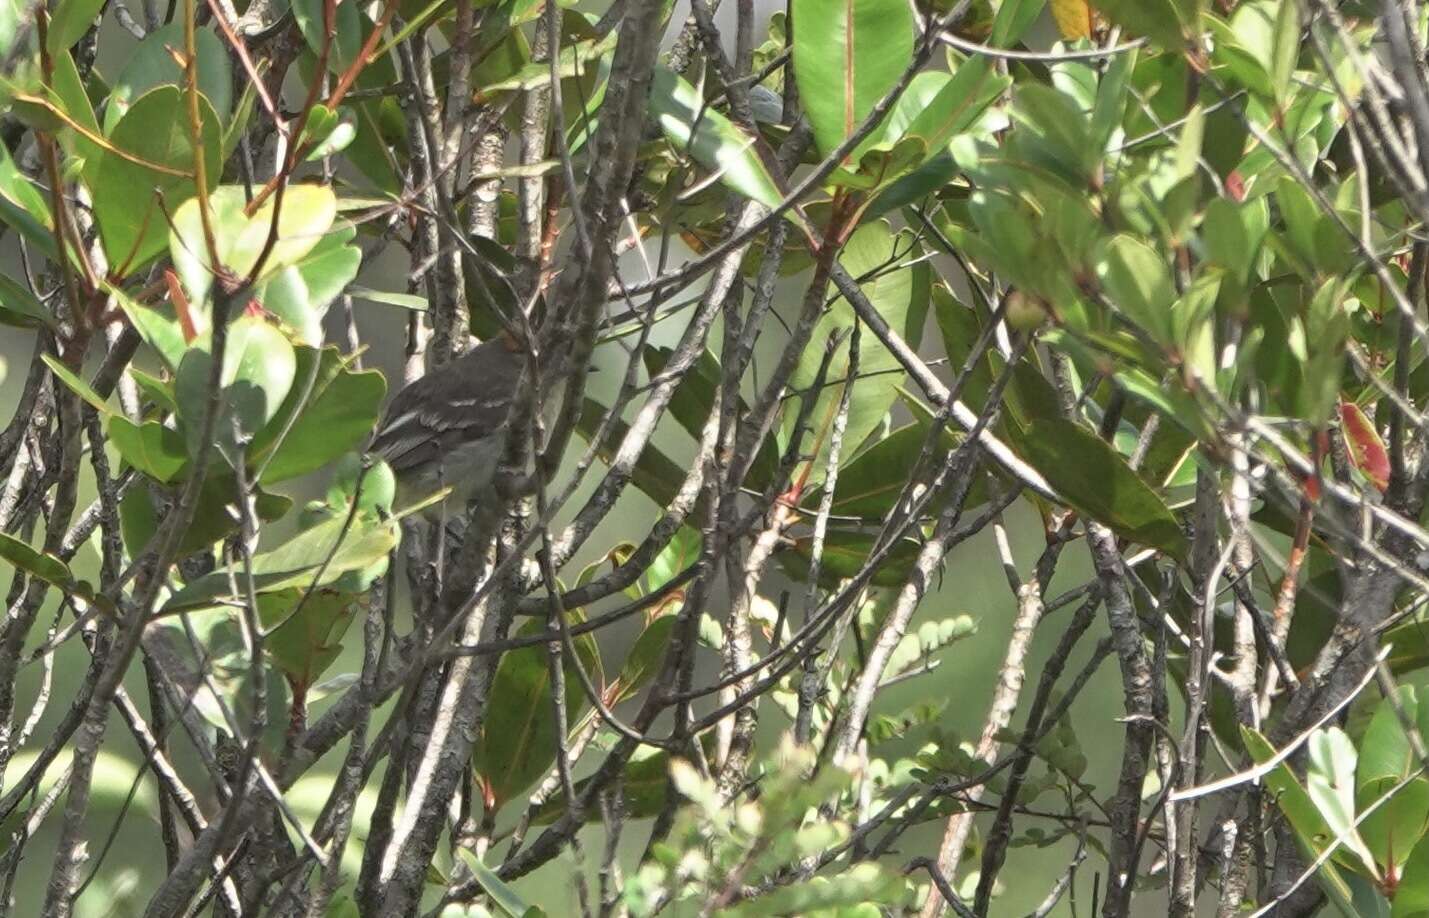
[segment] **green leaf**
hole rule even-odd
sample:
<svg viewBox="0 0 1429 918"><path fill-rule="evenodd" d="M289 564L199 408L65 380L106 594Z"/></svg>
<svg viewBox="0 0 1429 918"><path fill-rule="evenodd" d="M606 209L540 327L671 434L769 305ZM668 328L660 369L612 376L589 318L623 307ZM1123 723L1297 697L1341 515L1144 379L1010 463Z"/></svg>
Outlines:
<svg viewBox="0 0 1429 918"><path fill-rule="evenodd" d="M817 150L826 157L846 139L895 85L913 57L913 25L911 9L907 4L867 0L793 0L791 11L794 28L792 56L800 97L812 127Z"/></svg>
<svg viewBox="0 0 1429 918"><path fill-rule="evenodd" d="M61 381L73 392L102 415L107 415L111 412L106 401L95 392L90 385L78 376L53 355L47 353L40 356L53 375Z"/></svg>
<svg viewBox="0 0 1429 918"><path fill-rule="evenodd" d="M183 73L168 48L185 49L183 22L173 22L148 34L129 55L123 69L111 88L103 121L104 132L112 137L115 127L134 102L150 90L162 86L185 86ZM197 88L221 121L226 121L233 103L229 52L222 39L210 29L196 29L195 36L197 59ZM182 116L176 127L187 125L187 118ZM216 169L209 174L216 179Z"/></svg>
<svg viewBox="0 0 1429 918"><path fill-rule="evenodd" d="M269 485L313 472L360 445L371 433L380 414L386 387L385 378L377 370L353 370L334 346L317 351L309 347L296 348L295 380L285 400L268 424L256 435L249 451L250 462L264 470L260 481Z"/></svg>
<svg viewBox="0 0 1429 918"><path fill-rule="evenodd" d="M702 550L702 537L700 531L692 526L687 525L680 528L652 562L640 580L646 593L654 592L673 580L698 560Z"/></svg>
<svg viewBox="0 0 1429 918"><path fill-rule="evenodd" d="M1377 877L1374 859L1356 828L1355 776L1357 753L1350 738L1336 726L1315 731L1307 743L1309 760L1305 780L1306 790L1332 836L1341 840L1344 847L1358 857L1365 872L1372 877Z"/></svg>
<svg viewBox="0 0 1429 918"><path fill-rule="evenodd" d="M18 570L69 593L93 594L86 586L82 587L69 568L63 561L51 554L34 549L21 540L0 532L0 557Z"/></svg>
<svg viewBox="0 0 1429 918"><path fill-rule="evenodd" d="M359 609L362 597L353 593L325 588L308 591L301 588L289 588L284 590L261 593L257 598L257 610L261 625L268 633L264 643L264 652L288 679L291 685L305 689L313 685L340 655L342 650L341 640Z"/></svg>
<svg viewBox="0 0 1429 918"><path fill-rule="evenodd" d="M920 343L931 292L931 270L907 234L894 235L884 222L863 224L851 237L839 257L842 265L854 279L877 271L878 275L859 284L862 291L879 313L915 349ZM812 395L817 399L802 446L807 453L816 445L809 483L821 482L829 455L829 435L848 374L854 311L843 297L836 299L815 328L788 386L792 392L805 393L814 385L830 334L842 334L842 340L829 364L825 388ZM896 399L905 374L900 363L871 332L860 334L859 379L852 381L854 387L843 445L842 459L847 459L881 425ZM784 441L792 434L798 412L791 407L784 412ZM911 267L900 267L901 262L917 260Z"/></svg>
<svg viewBox="0 0 1429 918"><path fill-rule="evenodd" d="M140 336L156 351L170 371L176 371L188 347L182 330L171 305L166 302L157 306L150 306L137 302L115 284L105 284L105 289L115 300Z"/></svg>
<svg viewBox="0 0 1429 918"><path fill-rule="evenodd" d="M1114 23L1136 35L1144 35L1167 51L1179 51L1187 45L1189 36L1199 35L1200 0L1097 0L1096 7Z"/></svg>
<svg viewBox="0 0 1429 918"><path fill-rule="evenodd" d="M326 520L302 532L274 550L254 556L252 563L256 591L262 593L294 588L306 589L331 585L344 590L361 591L385 571L388 553L397 543L397 529L394 521L381 522L360 514L349 523L346 516ZM162 609L168 612L212 607L232 598L231 579L243 590L244 572L240 565L230 569L221 569L194 580L172 596Z"/></svg>
<svg viewBox="0 0 1429 918"><path fill-rule="evenodd" d="M1283 762L1274 767L1265 777L1265 784L1289 822L1305 851L1313 857L1323 852L1332 839L1329 828L1310 795L1287 764ZM1241 725L1240 732L1248 754L1257 763L1268 762L1276 753L1276 749L1263 735L1251 728ZM1335 901L1348 904L1353 894L1332 863L1327 862L1318 875L1321 883Z"/></svg>
<svg viewBox="0 0 1429 918"><path fill-rule="evenodd" d="M1268 68L1278 100L1285 101L1288 97L1300 47L1302 26L1300 4L1282 2L1278 6L1273 33L1273 41Z"/></svg>
<svg viewBox="0 0 1429 918"><path fill-rule="evenodd" d="M1118 128L1122 126L1128 102L1131 98L1129 90L1132 76L1139 58L1138 50L1131 50L1114 57L1099 82L1089 127L1090 140L1098 154L1105 152L1108 144Z"/></svg>
<svg viewBox="0 0 1429 918"><path fill-rule="evenodd" d="M928 427L916 422L896 430L861 453L841 470L834 490L832 514L842 517L859 517L875 522L883 520L894 508L900 495L914 473L928 435ZM812 497L806 504L807 512L816 512L818 501Z"/></svg>
<svg viewBox="0 0 1429 918"><path fill-rule="evenodd" d="M1429 844L1421 843L1416 845L1402 864L1399 883L1395 893L1391 913L1394 918L1424 918L1429 915Z"/></svg>
<svg viewBox="0 0 1429 918"><path fill-rule="evenodd" d="M1187 548L1186 540L1175 518L1162 500L1127 464L1125 459L1103 440L1074 422L1055 417L1037 417L1025 426L1018 447L1024 458L1043 475L1070 507L1086 517L1102 523L1131 541L1159 549L1178 558L1183 557Z"/></svg>
<svg viewBox="0 0 1429 918"><path fill-rule="evenodd" d="M1088 176L1102 151L1095 147L1091 136L1088 116L1082 105L1069 94L1046 84L1028 83L1016 87L1014 113L1022 123L1033 129L1041 139L1043 155L1052 157L1070 175L1082 179Z"/></svg>
<svg viewBox="0 0 1429 918"><path fill-rule="evenodd" d="M723 378L719 359L710 351L704 350L671 395L669 412L686 432L697 441L702 435L704 426ZM760 443L747 480L752 487L762 487L770 481L780 465L777 448L772 438L766 438ZM672 347L647 346L642 354L647 371L652 378L663 371L673 353ZM744 398L739 399L739 410L743 412L749 410Z"/></svg>
<svg viewBox="0 0 1429 918"><path fill-rule="evenodd" d="M53 223L48 204L29 177L21 173L4 144L0 144L0 220L13 228L30 244L52 261L58 260L52 228Z"/></svg>
<svg viewBox="0 0 1429 918"><path fill-rule="evenodd" d="M885 668L886 678L890 678L931 660L931 656L952 644L976 634L978 628L976 620L966 614L934 621L926 621L902 637L891 655Z"/></svg>
<svg viewBox="0 0 1429 918"><path fill-rule="evenodd" d="M670 758L668 753L655 747L640 745L632 755L621 776L621 786L626 817L633 819L650 818L661 812L665 805L670 784ZM551 796L538 811L532 821L536 825L547 825L554 821L567 810L567 802L562 792ZM701 744L712 754L714 749L712 732L701 736ZM577 795L581 795L589 784L590 778L576 783L575 788ZM586 816L591 819L600 819L602 815L598 808Z"/></svg>
<svg viewBox="0 0 1429 918"><path fill-rule="evenodd" d="M480 861L467 847L457 847L457 853L494 904L508 918L536 918L545 914L541 909L530 906L509 886L500 879L497 874Z"/></svg>
<svg viewBox="0 0 1429 918"><path fill-rule="evenodd" d="M193 177L195 151L190 137L187 103L176 87L159 87L138 98L114 127L109 139L114 146L139 159L144 165L107 150L94 168L94 178L91 184L96 218L109 264L127 274L139 269L163 249L168 232L164 212L173 213L196 192ZM220 128L214 110L205 102L201 102L202 148L208 182L214 182L220 171ZM156 197L164 202L162 211Z"/></svg>
<svg viewBox="0 0 1429 918"><path fill-rule="evenodd" d="M617 677L611 684L614 694L613 703L620 703L633 697L641 688L658 674L670 641L670 634L677 617L673 614L665 614L649 622L633 644Z"/></svg>
<svg viewBox="0 0 1429 918"><path fill-rule="evenodd" d="M570 45L562 44L557 65L558 76L561 80L581 75L599 61L614 48L617 35L616 31L612 31L602 40L586 39ZM525 64L510 78L484 83L481 92L487 94L505 90L529 90L549 85L551 81L551 63L547 60Z"/></svg>
<svg viewBox="0 0 1429 918"><path fill-rule="evenodd" d="M1046 4L1046 0L1002 0L992 24L990 39L992 45L996 47L1007 47L1020 40L1028 28L1037 20Z"/></svg>
<svg viewBox="0 0 1429 918"><path fill-rule="evenodd" d="M1386 698L1379 703L1360 742L1355 778L1357 791L1369 790L1376 796L1410 775L1419 766L1409 738L1400 722L1394 703ZM1414 686L1403 685L1398 687L1398 703L1409 721L1413 723L1421 716Z"/></svg>
<svg viewBox="0 0 1429 918"><path fill-rule="evenodd" d="M299 342L313 346L321 346L324 336L322 320L330 304L339 297L360 269L361 251L350 243L356 230L348 224L327 234L308 254L268 274L254 289L254 299L268 312L277 317L288 327Z"/></svg>
<svg viewBox="0 0 1429 918"><path fill-rule="evenodd" d="M647 445L637 461L631 482L658 506L665 507L675 498L686 477L687 471L655 447ZM608 409L591 399L586 397L577 425L577 431L588 443L595 436ZM616 450L630 428L624 421L617 419L610 425L608 437L596 446L598 456L604 463L612 461Z"/></svg>
<svg viewBox="0 0 1429 918"><path fill-rule="evenodd" d="M22 24L28 17L32 8L22 5L20 0L3 0L0 4L0 53L8 58L14 47L17 38L25 34L22 29ZM10 837L11 833L7 824L4 833L4 837ZM22 767L16 764L17 768Z"/></svg>
<svg viewBox="0 0 1429 918"><path fill-rule="evenodd" d="M554 766L557 747L547 646L537 645L507 651L501 658L491 689L489 705L482 736L473 759L473 768L482 776L498 806L512 800ZM573 725L589 703L573 661L563 656L565 699L568 723ZM583 635L573 641L582 666L599 688L600 683L599 658L593 636ZM518 630L518 635L538 634L547 631L546 621L535 618ZM568 613L570 621L582 621L578 614Z"/></svg>
<svg viewBox="0 0 1429 918"><path fill-rule="evenodd" d="M52 57L67 51L94 25L102 10L106 0L62 0L54 9L49 23L47 37L47 49Z"/></svg>
<svg viewBox="0 0 1429 918"><path fill-rule="evenodd" d="M177 411L177 406L174 400L172 381L160 379L130 365L129 371L140 391L153 405L165 412L171 413Z"/></svg>
<svg viewBox="0 0 1429 918"><path fill-rule="evenodd" d="M1239 282L1246 283L1250 278L1268 227L1269 216L1265 197L1239 204L1218 196L1207 205L1202 219L1201 236L1209 260L1228 269Z"/></svg>
<svg viewBox="0 0 1429 918"><path fill-rule="evenodd" d="M258 279L270 278L286 266L297 264L325 242L337 212L336 198L330 186L297 183L284 189L280 207L277 194L269 198L252 216L246 215L247 197L242 186L224 186L213 190L208 199L218 262L238 278L247 278L267 251ZM205 240L202 218L195 199L173 213L173 229L168 233L169 250L195 313L195 326L200 333L206 330L209 299L215 273ZM303 316L283 317L300 329L307 329ZM269 250L275 214L277 218L277 239ZM261 284L254 296L263 304Z"/></svg>
<svg viewBox="0 0 1429 918"><path fill-rule="evenodd" d="M989 58L980 56L971 58L959 65L955 73L915 116L907 128L906 134L924 139L929 151L941 151L952 138L971 128L994 100L1000 96L1011 83L1011 78L995 72Z"/></svg>
<svg viewBox="0 0 1429 918"><path fill-rule="evenodd" d="M1380 702L1359 745L1359 755L1355 777L1357 808L1363 813L1380 797L1405 781L1410 782L1396 792L1393 801L1380 806L1361 821L1359 831L1378 864L1388 872L1392 865L1396 869L1429 828L1429 780L1419 777L1409 780L1418 769L1419 763L1393 704L1387 699ZM1398 686L1398 701L1410 723L1429 721L1429 710L1422 710L1413 686Z"/></svg>
<svg viewBox="0 0 1429 918"><path fill-rule="evenodd" d="M214 432L215 443L232 463L246 446L246 441L264 427L277 413L293 385L296 371L296 359L292 345L283 333L260 317L245 314L231 325L223 358L221 409ZM209 381L212 358L206 347L193 347L185 355L176 373L175 392L179 419L192 455L211 445L199 441L209 393Z"/></svg>
<svg viewBox="0 0 1429 918"><path fill-rule="evenodd" d="M180 538L179 557L210 548L213 544L237 531L238 525L232 508L237 499L236 479L231 472L212 472L203 481L193 521ZM162 521L148 488L133 487L126 490L120 506L122 535L130 557L138 557L148 545ZM254 502L257 519L262 523L271 522L284 516L293 503L289 498L260 491L256 492Z"/></svg>
<svg viewBox="0 0 1429 918"><path fill-rule="evenodd" d="M126 463L138 471L164 483L173 482L187 464L189 456L185 439L181 433L156 421L147 421L137 425L118 413L109 415L107 429L111 443Z"/></svg>
<svg viewBox="0 0 1429 918"><path fill-rule="evenodd" d="M649 101L649 109L675 150L687 154L703 167L718 175L722 183L739 194L772 208L782 201L783 196L766 159L770 154L761 140L747 134L721 113L705 105L697 90L679 76L664 68L657 68L653 76Z"/></svg>
<svg viewBox="0 0 1429 918"><path fill-rule="evenodd" d="M79 127L97 135L99 131L99 124L82 79L69 50L58 52L53 58L52 95L60 104L62 108ZM100 147L76 128L67 128L60 133L66 150L84 160L91 160L100 156ZM71 162L68 167L73 168L76 164Z"/></svg>
<svg viewBox="0 0 1429 918"><path fill-rule="evenodd" d="M1099 245L1096 273L1115 303L1130 320L1143 328L1162 344L1171 344L1170 312L1177 295L1166 259L1145 243L1122 233Z"/></svg>
<svg viewBox="0 0 1429 918"><path fill-rule="evenodd" d="M820 586L836 587L840 581L854 576L867 562L875 542L875 536L867 533L842 530L830 530L826 535L820 570ZM915 539L903 539L898 542L886 556L884 561L872 575L871 584L880 587L901 587L913 570L921 545ZM789 549L779 553L780 563L793 575L807 580L810 570L813 544L812 537L806 536L795 539Z"/></svg>
<svg viewBox="0 0 1429 918"><path fill-rule="evenodd" d="M325 42L329 44L327 63L328 69L335 75L343 74L356 58L363 44L363 19L355 2L341 2L336 4L334 28L330 36L324 20L324 0L293 0L291 8L301 34L315 56L320 55Z"/></svg>

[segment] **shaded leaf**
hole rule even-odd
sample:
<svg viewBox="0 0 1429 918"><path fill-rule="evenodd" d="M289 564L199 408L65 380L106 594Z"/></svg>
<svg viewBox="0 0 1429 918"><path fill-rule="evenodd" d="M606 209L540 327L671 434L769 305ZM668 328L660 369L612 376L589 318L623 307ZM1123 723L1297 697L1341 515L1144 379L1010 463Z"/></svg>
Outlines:
<svg viewBox="0 0 1429 918"><path fill-rule="evenodd" d="M834 588L840 581L854 576L866 563L874 546L875 536L859 532L832 530L826 536L820 570L820 585ZM898 587L903 585L911 574L921 548L920 543L912 539L903 539L895 545L884 561L873 574L870 582L876 587ZM809 574L813 546L811 536L794 539L791 549L778 553L781 564L793 575L804 578Z"/></svg>
<svg viewBox="0 0 1429 918"><path fill-rule="evenodd" d="M1184 556L1187 546L1186 540L1175 518L1160 497L1127 465L1126 460L1104 441L1076 423L1057 417L1037 417L1026 425L1018 447L1027 461L1042 474L1072 509L1107 526L1120 535L1133 541L1159 549L1179 558Z"/></svg>
<svg viewBox="0 0 1429 918"><path fill-rule="evenodd" d="M252 563L256 591L260 593L299 587L305 589L336 584L343 589L362 590L385 570L388 553L397 543L397 524L359 515L350 524L346 517L327 520L302 532L279 547L254 557ZM230 577L242 587L245 572L239 567L232 570L222 569L196 579L174 594L163 607L165 612L209 607L231 597Z"/></svg>
<svg viewBox="0 0 1429 918"><path fill-rule="evenodd" d="M473 757L473 768L482 776L498 806L515 798L554 765L557 747L547 648L543 644L509 650L502 657L491 687L490 702L481 740ZM576 662L563 657L565 700L568 723L574 723L589 703L575 666ZM599 657L593 636L583 634L574 640L581 666L600 687ZM518 630L517 635L543 634L547 622L535 618ZM575 613L568 613L573 621L581 620Z"/></svg>

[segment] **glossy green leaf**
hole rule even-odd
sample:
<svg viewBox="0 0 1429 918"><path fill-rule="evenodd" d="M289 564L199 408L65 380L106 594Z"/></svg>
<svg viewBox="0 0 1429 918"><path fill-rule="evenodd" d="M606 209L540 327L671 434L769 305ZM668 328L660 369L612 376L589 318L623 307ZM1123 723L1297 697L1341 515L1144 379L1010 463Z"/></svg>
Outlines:
<svg viewBox="0 0 1429 918"><path fill-rule="evenodd" d="M114 127L109 138L112 145L139 159L144 165L107 150L94 168L92 186L95 215L110 265L129 274L141 267L161 251L168 234L164 212L172 214L195 193L194 173L195 151L189 129L187 102L176 87L159 87L138 98ZM208 182L216 182L220 169L220 126L212 108L201 100L202 148Z"/></svg>
<svg viewBox="0 0 1429 918"><path fill-rule="evenodd" d="M1350 738L1336 726L1318 730L1307 740L1308 762L1305 780L1306 790L1333 838L1338 838L1346 849L1358 857L1364 870L1374 876L1375 871L1373 855L1366 846L1356 827L1355 774L1357 762L1357 753Z"/></svg>
<svg viewBox="0 0 1429 918"><path fill-rule="evenodd" d="M876 274L860 283L860 288L877 311L913 347L920 345L931 291L931 271L925 260L908 267L897 267L900 261L916 260L920 253L907 233L895 235L884 222L861 225L841 252L840 262L854 279ZM816 327L788 386L792 392L805 393L814 385L824 354L824 346L832 334L842 335L828 369L824 388L819 392L800 451L814 455L809 483L821 482L829 454L829 438L850 365L851 331L855 321L853 308L841 297L836 299ZM873 334L864 331L859 340L859 378L851 382L854 387L841 456L845 461L882 423L897 397L904 375L901 365ZM784 440L790 436L798 414L792 405L784 412Z"/></svg>
<svg viewBox="0 0 1429 918"><path fill-rule="evenodd" d="M6 275L0 274L0 324L28 328L51 327L55 326L55 320L48 309L28 289Z"/></svg>
<svg viewBox="0 0 1429 918"><path fill-rule="evenodd" d="M262 593L294 588L306 589L331 585L337 589L361 591L385 571L389 551L397 544L397 524L359 515L350 521L346 516L327 520L302 532L279 547L254 557L252 564L256 591ZM233 597L229 579L234 578L242 591L244 572L240 565L232 570L222 569L194 580L173 595L163 607L166 612L210 607Z"/></svg>
<svg viewBox="0 0 1429 918"><path fill-rule="evenodd" d="M268 634L264 643L264 653L284 674L293 686L305 689L313 685L338 657L342 650L341 640L360 608L361 596L339 590L322 588L309 592L301 587L261 593L257 598L257 608L260 624Z"/></svg>
<svg viewBox="0 0 1429 918"><path fill-rule="evenodd" d="M113 296L120 308L147 344L155 350L170 371L177 369L188 347L183 332L172 307L167 302L152 306L137 302L115 284L106 285L106 292Z"/></svg>
<svg viewBox="0 0 1429 918"><path fill-rule="evenodd" d="M861 453L841 470L834 491L831 514L840 517L858 517L875 522L883 520L893 509L915 470L927 439L928 428L919 422L899 428ZM819 498L812 498L806 502L806 511L816 512Z"/></svg>
<svg viewBox="0 0 1429 918"><path fill-rule="evenodd" d="M327 67L334 75L341 75L352 64L361 49L363 41L363 19L357 4L352 2L336 3L334 28L330 33L324 20L324 0L293 0L291 7L300 32L314 55L321 55L324 44L328 46Z"/></svg>
<svg viewBox="0 0 1429 918"><path fill-rule="evenodd" d="M1026 31L1040 16L1046 4L1046 0L1002 0L999 6L991 27L990 42L997 47L1007 47L1016 42L1020 41Z"/></svg>
<svg viewBox="0 0 1429 918"><path fill-rule="evenodd" d="M913 27L911 8L905 4L868 0L794 0L790 8L794 25L792 57L802 103L813 130L816 147L823 156L831 153L862 123L877 103L894 87L912 59Z"/></svg>
<svg viewBox="0 0 1429 918"><path fill-rule="evenodd" d="M1019 447L1026 460L1041 473L1072 509L1111 528L1116 533L1132 541L1162 550L1176 557L1183 557L1187 547L1186 539L1175 518L1160 497L1127 465L1126 460L1104 441L1080 425L1058 417L1037 417L1024 427Z"/></svg>
<svg viewBox="0 0 1429 918"><path fill-rule="evenodd" d="M634 697L640 689L658 674L670 642L672 628L678 618L672 614L667 614L650 621L632 646L619 673L611 686L614 693L613 702L618 703Z"/></svg>
<svg viewBox="0 0 1429 918"><path fill-rule="evenodd" d="M826 587L836 587L841 580L847 579L858 573L866 563L874 546L875 536L871 534L841 530L830 530L826 535L820 570L820 585ZM887 554L884 561L872 575L871 584L880 587L899 587L905 583L912 571L921 547L918 541L904 538ZM780 562L791 574L806 579L810 570L813 544L811 537L806 536L794 539L789 549L778 554Z"/></svg>
<svg viewBox="0 0 1429 918"><path fill-rule="evenodd" d="M1160 342L1171 344L1170 312L1177 295L1166 259L1145 243L1128 235L1117 235L1100 246L1096 273L1113 301L1129 319L1149 332Z"/></svg>
<svg viewBox="0 0 1429 918"><path fill-rule="evenodd" d="M376 424L387 388L385 378L376 370L357 371L348 365L334 346L317 351L309 347L297 347L294 383L272 420L256 435L249 452L251 463L263 469L262 482L269 485L316 471L359 445L368 437Z"/></svg>
<svg viewBox="0 0 1429 918"><path fill-rule="evenodd" d="M557 747L547 648L544 644L509 650L502 656L491 689L488 711L472 764L499 805L510 801L554 766ZM589 703L575 666L576 662L563 657L565 700L568 724L574 724ZM586 635L574 639L581 665L596 684L600 686L599 657L593 637ZM545 620L534 619L518 630L518 635L541 634L548 629ZM572 614L570 620L581 620Z"/></svg>
<svg viewBox="0 0 1429 918"><path fill-rule="evenodd" d="M7 148L0 143L0 221L11 227L40 252L53 261L57 257L48 202L30 179L19 170Z"/></svg>
<svg viewBox="0 0 1429 918"><path fill-rule="evenodd" d="M176 21L151 32L128 54L124 67L112 85L103 119L103 131L112 137L116 125L137 99L156 87L165 86L181 87L185 85L182 71L169 50L185 48L183 23ZM197 56L197 87L222 122L227 119L233 104L229 50L214 30L199 29L194 33ZM185 116L179 120L176 127L188 124ZM217 170L210 175L216 180Z"/></svg>
<svg viewBox="0 0 1429 918"><path fill-rule="evenodd" d="M663 68L657 68L652 80L649 109L675 150L687 154L704 168L718 175L721 182L739 194L772 208L780 203L783 196L768 164L771 154L761 140L747 134L720 112L705 105L696 89L679 76Z"/></svg>
<svg viewBox="0 0 1429 918"><path fill-rule="evenodd" d="M539 918L545 914L541 909L531 906L493 871L485 865L467 847L461 846L456 849L458 854L497 909L508 918Z"/></svg>
<svg viewBox="0 0 1429 918"><path fill-rule="evenodd" d="M95 392L90 385L78 376L62 362L51 354L41 354L42 359L53 375L75 394L103 415L110 414L110 409L106 401Z"/></svg>
<svg viewBox="0 0 1429 918"><path fill-rule="evenodd" d="M1402 864L1399 884L1396 891L1391 912L1393 918L1426 918L1429 914L1429 845L1421 842L1414 847Z"/></svg>
<svg viewBox="0 0 1429 918"><path fill-rule="evenodd" d="M137 425L118 413L109 416L107 428L111 444L125 461L136 470L160 482L172 482L187 464L189 455L185 439L180 432L156 421L146 421Z"/></svg>
<svg viewBox="0 0 1429 918"><path fill-rule="evenodd" d="M250 438L264 427L278 412L294 383L296 371L296 358L292 345L281 331L260 317L245 314L231 324L223 358L221 410L214 431L214 441L232 463ZM209 381L212 358L206 348L194 347L187 351L177 370L175 388L179 420L192 455L211 444L201 442L203 420L209 397Z"/></svg>
<svg viewBox="0 0 1429 918"><path fill-rule="evenodd" d="M21 540L7 534L0 533L0 558L17 569L28 575L65 590L71 590L76 586L77 581L68 565L54 555L34 549Z"/></svg>
<svg viewBox="0 0 1429 918"><path fill-rule="evenodd" d="M221 265L239 279L248 277L263 258L259 277L265 279L305 258L325 241L337 213L336 198L330 186L297 183L286 188L280 199L274 194L251 217L244 212L248 201L242 186L225 186L214 189L209 198L216 253ZM173 228L168 234L169 250L196 314L195 323L201 333L206 328L199 324L199 316L207 317L209 298L215 274L204 236L203 222L195 200L173 212ZM276 241L269 248L269 238L273 233L276 214ZM307 330L302 316L297 317L296 327ZM261 285L254 296L263 302Z"/></svg>
<svg viewBox="0 0 1429 918"><path fill-rule="evenodd" d="M971 128L983 114L991 103L1002 94L1011 83L1011 78L996 72L988 57L974 57L961 64L953 75L914 117L907 129L907 134L922 138L930 151L940 151L955 136Z"/></svg>
<svg viewBox="0 0 1429 918"><path fill-rule="evenodd" d="M350 244L356 230L348 224L328 234L306 255L268 274L254 289L254 298L264 310L280 319L299 342L316 347L322 344L324 336L322 321L327 309L342 293L360 269L361 253L356 246Z"/></svg>
<svg viewBox="0 0 1429 918"><path fill-rule="evenodd" d="M1265 783L1306 851L1313 856L1318 855L1333 839L1329 827L1320 813L1314 801L1289 766L1282 762L1266 774ZM1239 730L1247 751L1253 761L1263 763L1270 760L1276 753L1275 747L1259 732L1242 725ZM1337 900L1349 902L1351 892L1337 871L1332 868L1321 872L1320 877L1322 884L1334 887L1333 895Z"/></svg>
<svg viewBox="0 0 1429 918"><path fill-rule="evenodd" d="M95 22L104 6L105 0L63 0L54 9L48 26L47 49L52 56L65 52L74 45Z"/></svg>

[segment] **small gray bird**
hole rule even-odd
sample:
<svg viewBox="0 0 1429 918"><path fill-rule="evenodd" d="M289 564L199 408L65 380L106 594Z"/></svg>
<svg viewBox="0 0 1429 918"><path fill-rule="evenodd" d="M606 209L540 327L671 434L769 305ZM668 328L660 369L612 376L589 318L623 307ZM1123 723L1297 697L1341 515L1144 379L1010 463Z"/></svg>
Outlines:
<svg viewBox="0 0 1429 918"><path fill-rule="evenodd" d="M458 507L490 485L502 455L512 402L525 373L526 359L524 348L515 338L502 333L412 382L396 394L369 449L388 463L397 478L397 507L408 506L450 485Z"/></svg>

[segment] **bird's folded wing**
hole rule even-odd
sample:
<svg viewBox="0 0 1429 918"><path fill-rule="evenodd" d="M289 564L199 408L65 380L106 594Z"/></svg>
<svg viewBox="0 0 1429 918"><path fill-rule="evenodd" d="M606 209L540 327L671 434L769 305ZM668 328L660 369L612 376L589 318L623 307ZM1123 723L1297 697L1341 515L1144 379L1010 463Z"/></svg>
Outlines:
<svg viewBox="0 0 1429 918"><path fill-rule="evenodd" d="M498 433L505 427L511 403L506 394L487 393L448 399L400 399L394 402L382 427L372 443L372 451L382 456L397 474L433 462L461 447Z"/></svg>

